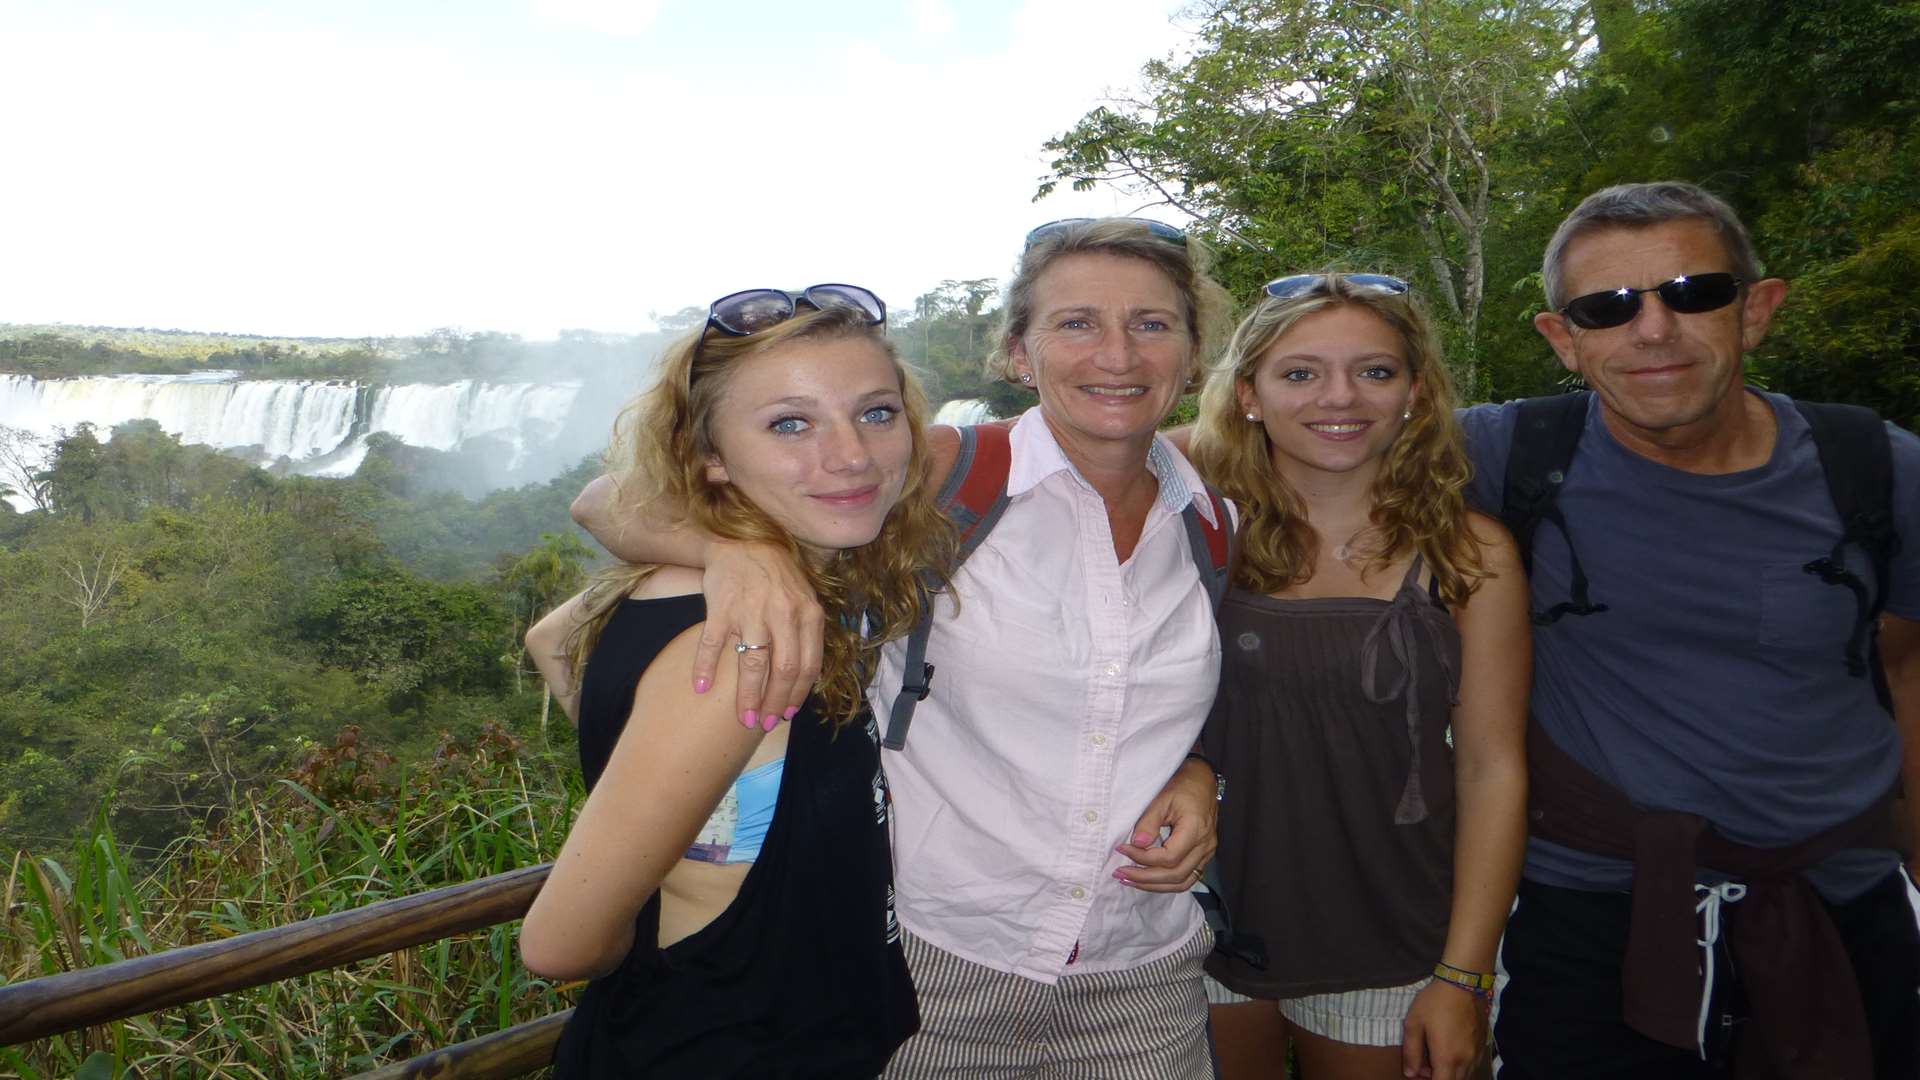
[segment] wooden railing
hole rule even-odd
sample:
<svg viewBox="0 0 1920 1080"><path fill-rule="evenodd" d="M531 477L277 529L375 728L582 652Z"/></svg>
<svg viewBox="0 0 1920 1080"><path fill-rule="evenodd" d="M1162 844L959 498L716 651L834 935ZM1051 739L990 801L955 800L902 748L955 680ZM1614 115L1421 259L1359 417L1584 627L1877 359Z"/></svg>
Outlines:
<svg viewBox="0 0 1920 1080"><path fill-rule="evenodd" d="M11 1045L333 968L522 917L549 873L549 863L279 927L0 987L0 1045ZM569 1010L363 1074L355 1079L421 1077L485 1080L521 1076L549 1063Z"/></svg>

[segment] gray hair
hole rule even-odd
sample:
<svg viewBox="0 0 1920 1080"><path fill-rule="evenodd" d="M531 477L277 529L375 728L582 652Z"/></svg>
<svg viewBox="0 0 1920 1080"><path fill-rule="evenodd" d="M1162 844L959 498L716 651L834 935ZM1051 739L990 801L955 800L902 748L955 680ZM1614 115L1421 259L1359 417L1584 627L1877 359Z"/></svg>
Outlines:
<svg viewBox="0 0 1920 1080"><path fill-rule="evenodd" d="M1557 311L1567 303L1563 270L1566 249L1575 238L1606 228L1645 228L1674 221L1700 220L1715 226L1735 275L1748 284L1762 277L1763 269L1748 232L1732 208L1719 197L1696 185L1674 181L1614 185L1587 196L1559 226L1547 247L1541 268L1548 306Z"/></svg>

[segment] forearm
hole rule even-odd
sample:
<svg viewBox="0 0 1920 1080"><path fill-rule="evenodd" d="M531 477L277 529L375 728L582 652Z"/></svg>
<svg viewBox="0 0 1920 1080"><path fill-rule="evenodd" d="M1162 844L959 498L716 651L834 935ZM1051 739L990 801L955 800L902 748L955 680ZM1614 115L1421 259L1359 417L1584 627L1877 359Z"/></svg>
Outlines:
<svg viewBox="0 0 1920 1080"><path fill-rule="evenodd" d="M656 506L628 506L617 501L614 479L604 474L588 484L571 504L570 512L575 522L588 531L609 553L626 562L704 567L710 534L680 519L673 509Z"/></svg>
<svg viewBox="0 0 1920 1080"><path fill-rule="evenodd" d="M1910 868L1920 866L1920 798L1920 630L1912 621L1889 616L1883 622L1881 638L1881 657L1901 746L1901 807L1904 813L1901 822Z"/></svg>
<svg viewBox="0 0 1920 1080"><path fill-rule="evenodd" d="M1441 959L1447 963L1474 972L1492 972L1496 950L1515 894L1524 857L1526 834L1525 820L1526 776L1523 756L1516 754L1491 762L1474 763L1458 770L1452 907L1447 938Z"/></svg>

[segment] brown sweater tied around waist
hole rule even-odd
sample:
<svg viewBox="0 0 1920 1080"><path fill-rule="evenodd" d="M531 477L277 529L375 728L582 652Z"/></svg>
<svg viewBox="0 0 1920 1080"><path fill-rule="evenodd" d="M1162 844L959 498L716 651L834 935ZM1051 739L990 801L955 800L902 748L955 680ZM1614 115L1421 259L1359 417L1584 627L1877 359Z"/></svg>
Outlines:
<svg viewBox="0 0 1920 1080"><path fill-rule="evenodd" d="M1704 979L1696 904L1696 867L1708 866L1746 884L1737 908L1728 939L1754 1020L1735 1053L1734 1074L1742 1078L1780 1077L1789 1080L1871 1080L1872 1054L1865 1012L1850 960L1826 907L1801 872L1846 848L1894 847L1890 793L1858 816L1792 846L1754 848L1728 840L1697 814L1641 810L1554 744L1533 721L1528 734L1530 831L1534 837L1581 851L1632 861L1634 871L1628 944L1623 966L1624 1019L1628 1026L1654 1040L1680 1048L1697 1049Z"/></svg>

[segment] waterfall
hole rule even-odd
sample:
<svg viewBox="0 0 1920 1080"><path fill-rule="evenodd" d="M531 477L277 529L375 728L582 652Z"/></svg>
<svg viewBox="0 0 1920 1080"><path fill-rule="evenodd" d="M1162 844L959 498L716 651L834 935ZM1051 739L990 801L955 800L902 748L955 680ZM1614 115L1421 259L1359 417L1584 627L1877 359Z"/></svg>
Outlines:
<svg viewBox="0 0 1920 1080"><path fill-rule="evenodd" d="M995 419L987 403L980 399L954 399L941 404L933 421L938 424L958 427L982 423Z"/></svg>
<svg viewBox="0 0 1920 1080"><path fill-rule="evenodd" d="M380 431L415 446L450 452L481 436L504 444L505 452L497 463L506 478L568 429L581 393L579 383L493 384L474 382L377 386L341 381L244 380L232 371L207 371L183 375L110 375L40 380L28 375L0 374L0 424L29 431L49 443L86 421L105 439L114 424L148 417L184 442L247 452L263 465L285 460L295 473L350 476L366 456L366 436Z"/></svg>

